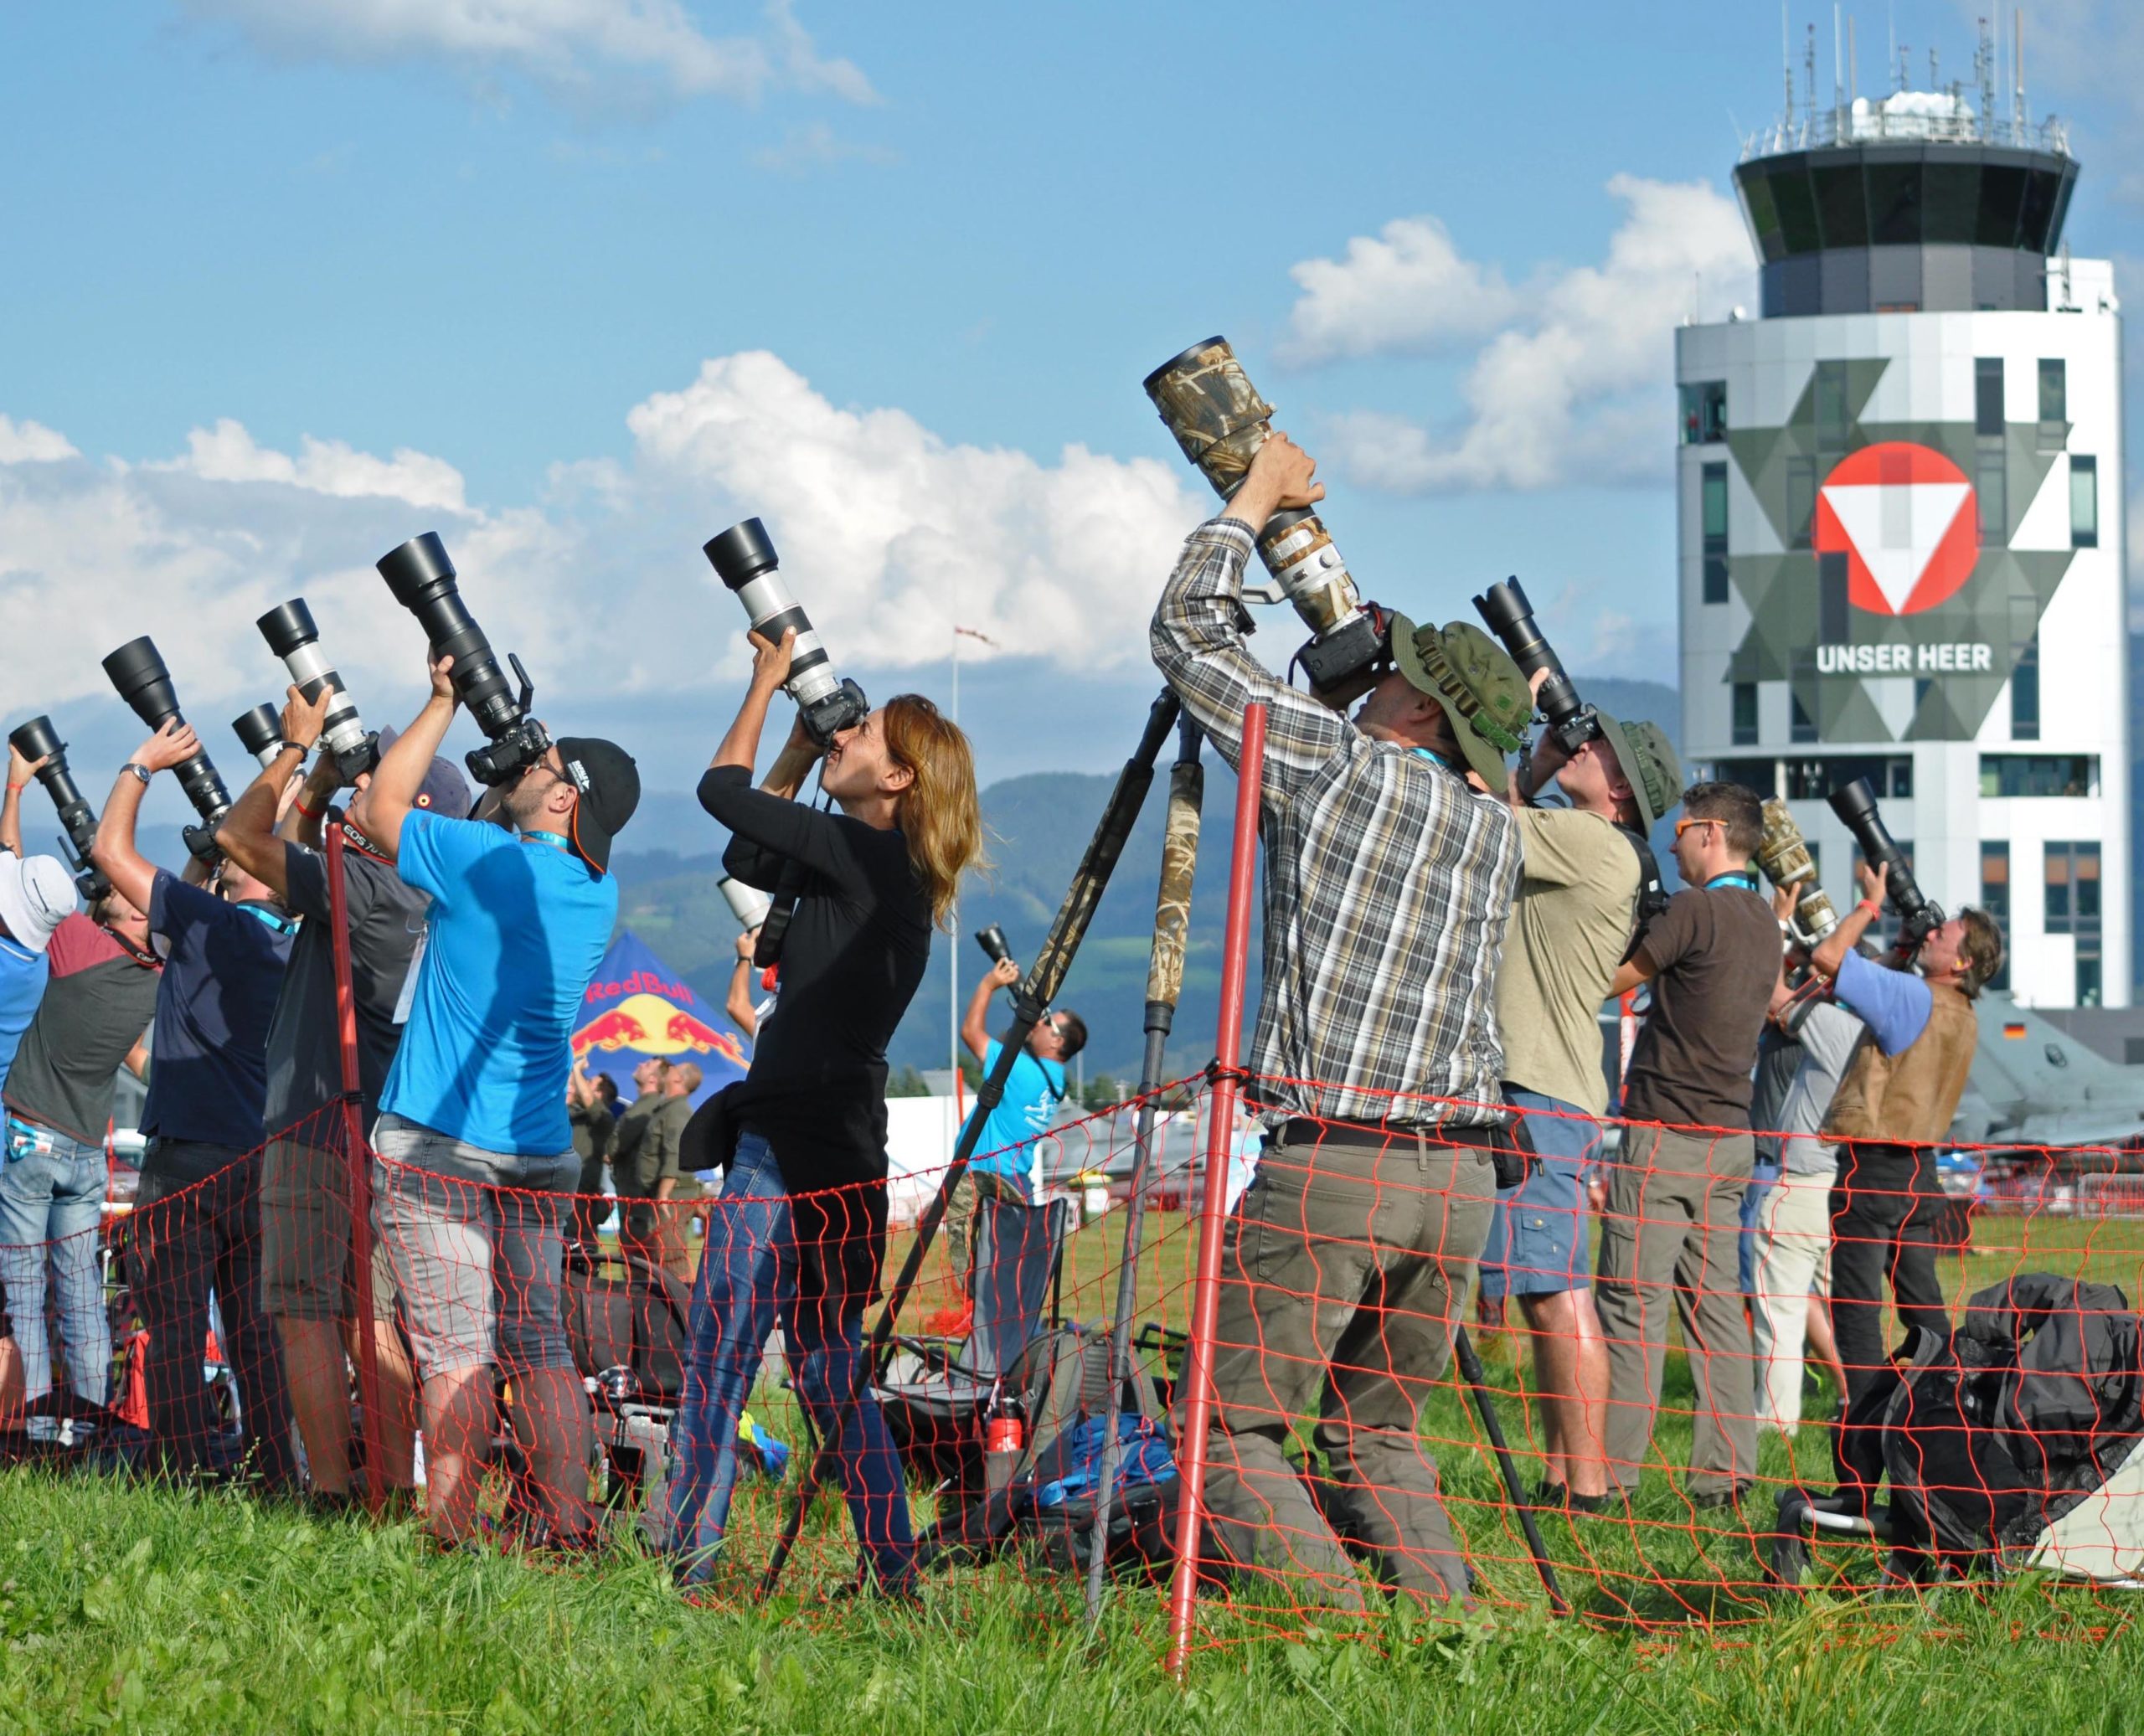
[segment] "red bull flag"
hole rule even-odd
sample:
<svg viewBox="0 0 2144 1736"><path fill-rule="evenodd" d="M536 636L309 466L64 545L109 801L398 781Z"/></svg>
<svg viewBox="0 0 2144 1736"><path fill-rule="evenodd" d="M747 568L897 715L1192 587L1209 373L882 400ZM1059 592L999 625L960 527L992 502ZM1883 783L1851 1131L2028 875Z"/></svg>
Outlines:
<svg viewBox="0 0 2144 1736"><path fill-rule="evenodd" d="M631 1072L646 1059L696 1063L704 1074L696 1102L744 1075L750 1053L740 1033L630 930L622 930L613 941L584 997L583 1022L573 1034L572 1048L592 1074L609 1073L619 1085L621 1103L632 1100Z"/></svg>

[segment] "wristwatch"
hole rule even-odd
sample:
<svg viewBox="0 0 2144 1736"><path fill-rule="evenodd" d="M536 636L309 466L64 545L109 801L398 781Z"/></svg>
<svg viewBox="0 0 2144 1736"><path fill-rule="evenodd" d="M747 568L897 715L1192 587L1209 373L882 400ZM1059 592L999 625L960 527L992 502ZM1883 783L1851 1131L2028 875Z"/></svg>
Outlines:
<svg viewBox="0 0 2144 1736"><path fill-rule="evenodd" d="M137 762L129 761L123 766L122 770L133 773L145 786L152 781L152 773L147 768Z"/></svg>

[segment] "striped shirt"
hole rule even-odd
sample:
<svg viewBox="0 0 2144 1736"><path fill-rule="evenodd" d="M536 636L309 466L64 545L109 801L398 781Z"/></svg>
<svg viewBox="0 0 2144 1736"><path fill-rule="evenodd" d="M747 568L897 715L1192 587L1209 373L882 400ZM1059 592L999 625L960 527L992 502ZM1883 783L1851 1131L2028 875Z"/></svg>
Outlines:
<svg viewBox="0 0 2144 1736"><path fill-rule="evenodd" d="M1494 991L1509 915L1520 884L1520 847L1515 819L1502 797L1482 795L1438 760L1404 746L1372 739L1348 719L1274 677L1245 649L1240 583L1253 539L1240 521L1217 518L1192 533L1162 596L1150 631L1153 658L1186 710L1233 768L1240 762L1243 712L1255 700L1268 706L1260 825L1265 854L1263 985L1252 1064L1261 1078L1255 1094L1270 1112L1408 1126L1495 1122L1502 1070Z"/></svg>

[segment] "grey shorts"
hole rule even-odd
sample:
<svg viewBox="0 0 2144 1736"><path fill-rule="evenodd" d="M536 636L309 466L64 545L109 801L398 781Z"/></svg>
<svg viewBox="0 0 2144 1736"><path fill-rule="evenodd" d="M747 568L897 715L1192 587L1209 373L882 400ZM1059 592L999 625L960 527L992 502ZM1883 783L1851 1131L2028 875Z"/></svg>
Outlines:
<svg viewBox="0 0 2144 1736"><path fill-rule="evenodd" d="M375 1226L395 1280L419 1372L427 1377L491 1364L510 1373L574 1368L562 1316L563 1227L581 1163L570 1147L555 1154L526 1156L489 1152L390 1115L382 1115L373 1133Z"/></svg>
<svg viewBox="0 0 2144 1736"><path fill-rule="evenodd" d="M351 1253L353 1226L348 1167L342 1152L291 1138L277 1138L265 1146L261 1175L262 1282L265 1309L278 1316L317 1322L354 1319L358 1311ZM393 1320L397 1289L381 1239L370 1239L371 1316L379 1321Z"/></svg>

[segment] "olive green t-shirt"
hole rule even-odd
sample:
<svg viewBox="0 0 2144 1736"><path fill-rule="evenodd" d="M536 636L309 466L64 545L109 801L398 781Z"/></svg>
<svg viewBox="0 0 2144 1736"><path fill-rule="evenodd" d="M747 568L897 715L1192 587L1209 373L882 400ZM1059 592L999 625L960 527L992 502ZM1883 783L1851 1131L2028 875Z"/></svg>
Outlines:
<svg viewBox="0 0 2144 1736"><path fill-rule="evenodd" d="M1578 809L1528 809L1517 814L1523 853L1521 890L1508 932L1497 987L1498 1020L1508 1082L1600 1115L1608 1105L1598 1014L1631 936L1640 873L1636 851L1611 822Z"/></svg>

